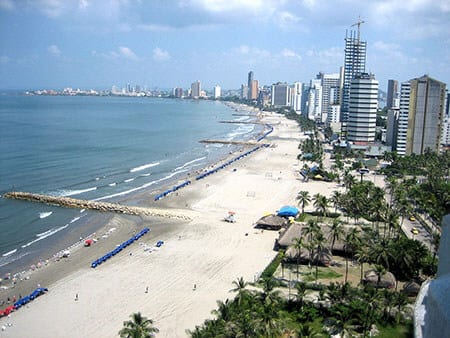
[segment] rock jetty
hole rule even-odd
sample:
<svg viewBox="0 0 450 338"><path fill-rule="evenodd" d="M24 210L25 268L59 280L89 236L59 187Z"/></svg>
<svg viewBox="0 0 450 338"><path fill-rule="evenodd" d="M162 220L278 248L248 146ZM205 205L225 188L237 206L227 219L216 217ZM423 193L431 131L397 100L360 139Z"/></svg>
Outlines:
<svg viewBox="0 0 450 338"><path fill-rule="evenodd" d="M168 210L120 205L122 204L78 199L68 197L54 196L24 192L9 192L3 195L4 198L20 200L24 200L71 208L87 209L100 211L103 212L111 212L141 216L149 216L169 218L176 218L188 221L192 219L187 214L181 210Z"/></svg>

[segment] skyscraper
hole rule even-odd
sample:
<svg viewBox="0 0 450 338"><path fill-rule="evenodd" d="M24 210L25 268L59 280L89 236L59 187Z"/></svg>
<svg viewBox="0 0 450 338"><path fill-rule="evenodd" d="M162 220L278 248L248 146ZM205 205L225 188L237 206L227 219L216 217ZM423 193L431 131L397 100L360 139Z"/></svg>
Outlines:
<svg viewBox="0 0 450 338"><path fill-rule="evenodd" d="M251 85L249 88L249 95L248 99L251 100L255 100L258 98L258 94L259 88L258 80L253 80L251 81Z"/></svg>
<svg viewBox="0 0 450 338"><path fill-rule="evenodd" d="M218 98L221 97L221 87L218 85L217 85L213 88L213 92L214 98Z"/></svg>
<svg viewBox="0 0 450 338"><path fill-rule="evenodd" d="M397 107L396 102L398 91L398 81L390 79L391 80L388 80L387 102L387 108L390 109L394 107Z"/></svg>
<svg viewBox="0 0 450 338"><path fill-rule="evenodd" d="M198 98L200 96L201 88L201 84L199 80L197 80L197 81L191 84L191 97L196 98Z"/></svg>
<svg viewBox="0 0 450 338"><path fill-rule="evenodd" d="M396 136L395 145L394 143L394 148L398 155L405 155L406 153L407 134L408 128L408 114L409 110L410 90L410 82L404 82L401 84L400 99L400 107L399 114L397 122L397 128L395 132Z"/></svg>
<svg viewBox="0 0 450 338"><path fill-rule="evenodd" d="M410 80L410 94L408 118L408 125L406 149L406 155L415 154L423 154L428 149L437 153L440 148L440 140L442 128L446 86L445 84L426 75L422 77Z"/></svg>
<svg viewBox="0 0 450 338"><path fill-rule="evenodd" d="M378 105L378 81L375 79L373 74L362 73L355 76L351 83L349 101L349 108L347 126L347 138L349 141L360 142L375 142L376 120Z"/></svg>
<svg viewBox="0 0 450 338"><path fill-rule="evenodd" d="M254 73L251 70L248 74L248 80L247 85L248 91L247 98L250 99L251 99L252 95L252 85Z"/></svg>
<svg viewBox="0 0 450 338"><path fill-rule="evenodd" d="M292 89L292 95L291 106L297 113L301 114L302 106L302 83L300 82L295 82Z"/></svg>
<svg viewBox="0 0 450 338"><path fill-rule="evenodd" d="M289 106L290 104L290 90L289 86L285 83L278 83L273 85L272 86L271 106L278 107Z"/></svg>
<svg viewBox="0 0 450 338"><path fill-rule="evenodd" d="M345 43L345 48L344 55L345 53L344 66L344 77L343 86L341 116L342 122L346 122L348 118L349 108L350 86L352 79L358 74L365 73L366 55L366 41L360 41L360 24L363 21L358 21L358 32L350 31L350 35L346 34Z"/></svg>

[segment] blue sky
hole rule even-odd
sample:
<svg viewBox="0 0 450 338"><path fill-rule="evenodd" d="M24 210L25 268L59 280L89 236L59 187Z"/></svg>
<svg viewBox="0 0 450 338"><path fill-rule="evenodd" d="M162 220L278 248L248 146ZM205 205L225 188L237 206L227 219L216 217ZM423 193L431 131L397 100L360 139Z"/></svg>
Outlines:
<svg viewBox="0 0 450 338"><path fill-rule="evenodd" d="M60 89L65 87L109 89L113 85L123 87L128 83L154 88L188 87L195 80L201 80L203 88L209 89L217 84L227 89L237 88L247 81L247 71L254 70L254 78L267 85L280 81L291 83L295 81L307 82L319 72L336 73L343 62L344 39L347 29L360 18L366 22L361 25L361 37L368 42L367 70L375 74L380 83L380 88L385 89L390 78L402 81L427 74L450 85L450 0L262 0L6 0L0 0L0 89Z"/></svg>

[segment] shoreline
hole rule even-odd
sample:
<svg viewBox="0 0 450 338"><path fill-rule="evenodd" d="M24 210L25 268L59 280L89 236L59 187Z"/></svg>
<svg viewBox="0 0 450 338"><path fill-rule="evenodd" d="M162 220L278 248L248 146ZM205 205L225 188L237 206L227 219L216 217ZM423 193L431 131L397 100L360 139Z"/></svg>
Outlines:
<svg viewBox="0 0 450 338"><path fill-rule="evenodd" d="M261 272L276 253L272 249L277 234L266 232L262 234L253 230L253 223L267 211L273 212L284 204L294 203L298 187L293 186L293 182L299 183L292 166L298 165L296 158L298 142L292 140L292 134L300 135L299 127L295 122L286 120L281 115L269 114L265 119L283 120L283 124L278 126L276 143L284 142L287 150L280 149L279 145L275 148L266 148L213 175L159 201L158 206L162 208L187 207L199 215L190 222L159 220L155 218L144 218L115 216L106 224L104 230L120 223L120 232L114 232L108 239L99 241L89 248L79 247L69 258L66 264L51 264L63 268L65 277L47 285L41 285L49 288L49 293L30 303L29 308L21 309L2 322L12 321L13 328L7 328L7 336L20 336L18 332L25 333L26 328L21 324L15 327L21 317L27 323L35 308L43 306L43 314L47 313L49 304L59 309L61 299L72 307L74 291L80 294L80 301L92 289L100 286L93 278L93 273L104 281L108 275L113 281L117 273L122 275L131 290L125 290L119 281L112 282L114 305L121 299L133 299L122 311L114 315L115 325L105 323L99 318L94 322L112 328L106 336L117 333L123 320L127 319L130 313L140 311L149 318L153 318L162 336L172 337L185 336L184 331L202 323L204 319L210 317L210 312L215 306L215 300L233 296L228 294L232 281L241 275L252 281L257 271ZM93 255L92 249L110 248L119 243L121 238L128 238L133 231L148 224L151 232L129 248L134 255L120 254L94 271L87 265L79 264L75 261L90 261L83 254ZM155 284L150 293L164 295L163 299L155 301L160 312L155 312L151 304L142 304L141 293L145 286L141 283ZM192 309L202 308L199 314L191 313L178 324L170 324L172 316L179 316L186 311L175 306L180 300ZM128 197L131 201L137 199L150 205L155 204L149 196L150 191ZM223 218L228 210L236 210L238 219L238 224L224 223ZM145 252L141 247L153 246L159 238L167 242L162 247L152 253ZM66 324L92 326L78 314ZM141 268L151 272L146 283L136 274ZM158 278L157 273L167 278L173 278L173 289ZM282 128L290 130L285 142L279 139ZM100 291L89 296L95 304L103 295ZM59 334L56 327L41 336ZM191 295L193 283L199 287L195 295ZM175 296L180 288L189 294ZM28 285L36 283L38 276L37 272ZM205 297L205 302L200 302L191 296ZM281 187L279 192L273 192L276 187ZM243 257L247 257L249 261L241 262ZM218 264L206 263L212 259ZM63 308L60 315L66 319ZM279 170L283 162L288 165ZM171 313L167 308L167 301L170 305ZM38 272L50 269L51 265ZM183 287L190 279L189 286Z"/></svg>

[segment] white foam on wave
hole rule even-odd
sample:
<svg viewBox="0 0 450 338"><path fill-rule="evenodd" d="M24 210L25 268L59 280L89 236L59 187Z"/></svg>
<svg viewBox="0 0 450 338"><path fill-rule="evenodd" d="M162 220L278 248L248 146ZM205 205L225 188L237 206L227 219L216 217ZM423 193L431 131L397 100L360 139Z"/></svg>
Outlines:
<svg viewBox="0 0 450 338"><path fill-rule="evenodd" d="M203 160L206 159L206 156L202 156L204 157L197 158L193 160L187 162L183 164L183 165L176 168L173 170L176 171L182 169L183 169L188 166L195 163Z"/></svg>
<svg viewBox="0 0 450 338"><path fill-rule="evenodd" d="M127 179L123 181L126 183L131 182L135 180L135 178L130 178L132 179Z"/></svg>
<svg viewBox="0 0 450 338"><path fill-rule="evenodd" d="M79 216L74 218L68 223L71 224L79 220L79 218L80 220L82 216Z"/></svg>
<svg viewBox="0 0 450 338"><path fill-rule="evenodd" d="M113 183L108 184L108 186L114 186L118 183L113 182Z"/></svg>
<svg viewBox="0 0 450 338"><path fill-rule="evenodd" d="M93 187L91 188L76 190L61 190L54 193L49 193L52 195L60 196L65 197L77 195L82 194L88 192L97 190L97 187Z"/></svg>
<svg viewBox="0 0 450 338"><path fill-rule="evenodd" d="M101 197L96 199L93 200L95 201L99 201L103 200L120 196L123 196L136 191L149 187L153 185L169 179L174 176L183 172L184 172L188 171L186 169L182 170L176 171L160 179L153 181L150 182L138 187L130 189L125 191L110 195Z"/></svg>
<svg viewBox="0 0 450 338"><path fill-rule="evenodd" d="M131 173L140 171L156 166L160 164L160 162L155 162L151 163L140 166L130 169L130 171Z"/></svg>
<svg viewBox="0 0 450 338"><path fill-rule="evenodd" d="M145 173L147 174L142 174L139 176L146 177L151 175L151 173Z"/></svg>
<svg viewBox="0 0 450 338"><path fill-rule="evenodd" d="M15 253L16 251L17 253L17 249L14 249L10 251L3 254L2 253L2 257L6 257L11 255Z"/></svg>
<svg viewBox="0 0 450 338"><path fill-rule="evenodd" d="M22 245L22 248L25 248L37 242L55 234L56 233L68 227L70 225L68 224L65 225L60 227L54 228L51 229L42 233L35 235L38 237L24 245Z"/></svg>
<svg viewBox="0 0 450 338"><path fill-rule="evenodd" d="M40 212L39 214L39 218L42 219L50 216L53 212Z"/></svg>
<svg viewBox="0 0 450 338"><path fill-rule="evenodd" d="M242 125L238 128L232 132L228 133L227 137L229 141L241 135L247 134L253 131L254 127L254 125L248 124L244 124L246 125Z"/></svg>

